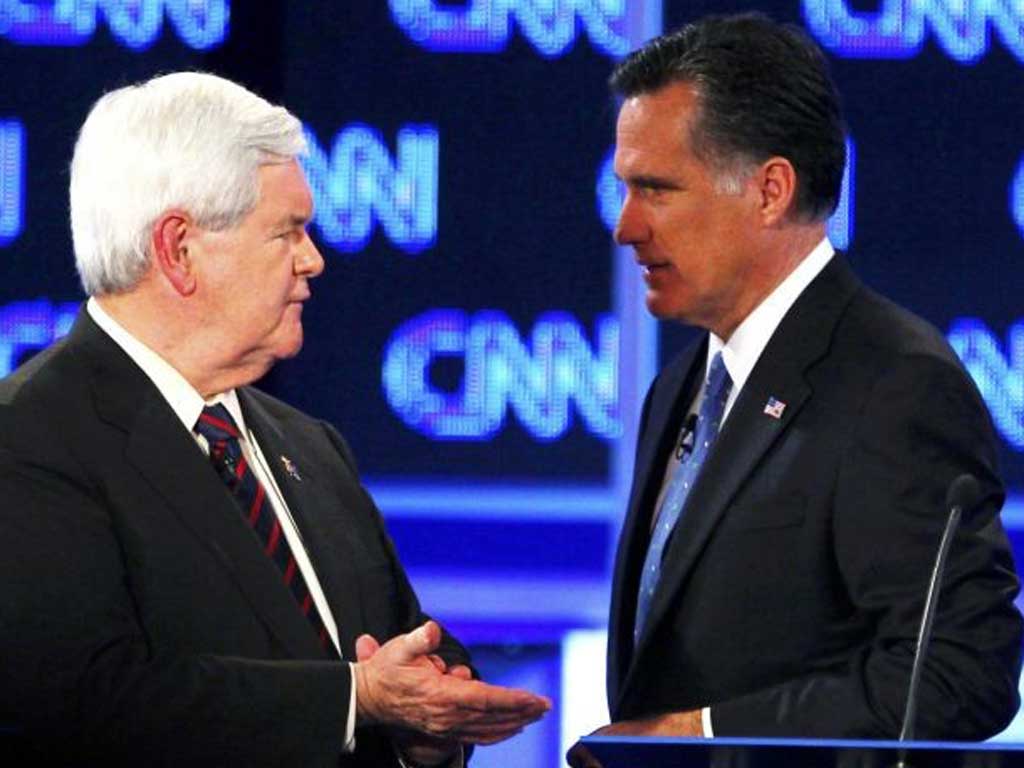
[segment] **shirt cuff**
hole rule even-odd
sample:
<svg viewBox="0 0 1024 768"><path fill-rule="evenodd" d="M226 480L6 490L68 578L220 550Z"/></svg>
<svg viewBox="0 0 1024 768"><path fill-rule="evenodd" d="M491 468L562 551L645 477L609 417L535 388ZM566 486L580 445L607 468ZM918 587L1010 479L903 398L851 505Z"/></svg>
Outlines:
<svg viewBox="0 0 1024 768"><path fill-rule="evenodd" d="M357 705L356 691L357 687L356 682L356 671L353 663L349 661L350 675L350 696L348 712L343 737L343 746L342 751L345 753L354 753L356 746L355 728Z"/></svg>
<svg viewBox="0 0 1024 768"><path fill-rule="evenodd" d="M714 736L712 725L710 707L704 707L701 711L701 718L703 734L704 737L711 738Z"/></svg>

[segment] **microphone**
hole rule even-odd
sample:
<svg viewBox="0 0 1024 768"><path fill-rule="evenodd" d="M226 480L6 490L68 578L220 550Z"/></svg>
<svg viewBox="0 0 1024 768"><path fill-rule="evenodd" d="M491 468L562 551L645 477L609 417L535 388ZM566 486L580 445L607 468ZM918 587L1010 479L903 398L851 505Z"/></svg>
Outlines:
<svg viewBox="0 0 1024 768"><path fill-rule="evenodd" d="M946 507L949 513L931 576L918 636L903 723L899 738L900 742L913 740L919 682L931 635L935 609L938 602L947 557L957 528L963 515L969 515L982 499L982 491L978 481L973 474L963 474L954 479L947 490ZM904 757L900 757L898 768L905 768Z"/></svg>
<svg viewBox="0 0 1024 768"><path fill-rule="evenodd" d="M686 456L689 456L693 451L698 417L696 413L690 413L687 417L681 430L677 440L674 452L675 458L680 461Z"/></svg>

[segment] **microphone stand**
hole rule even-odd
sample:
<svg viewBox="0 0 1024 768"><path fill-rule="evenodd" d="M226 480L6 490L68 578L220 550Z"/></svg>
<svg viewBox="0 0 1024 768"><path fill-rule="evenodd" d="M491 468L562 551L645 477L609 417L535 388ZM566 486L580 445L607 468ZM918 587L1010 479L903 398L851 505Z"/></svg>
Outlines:
<svg viewBox="0 0 1024 768"><path fill-rule="evenodd" d="M923 664L931 636L936 606L938 602L946 560L962 514L962 505L956 504L952 508L945 528L932 572L919 632L902 728L898 740L902 742L913 740L917 703L917 695ZM911 768L906 761L907 753L906 748L901 748L896 768Z"/></svg>

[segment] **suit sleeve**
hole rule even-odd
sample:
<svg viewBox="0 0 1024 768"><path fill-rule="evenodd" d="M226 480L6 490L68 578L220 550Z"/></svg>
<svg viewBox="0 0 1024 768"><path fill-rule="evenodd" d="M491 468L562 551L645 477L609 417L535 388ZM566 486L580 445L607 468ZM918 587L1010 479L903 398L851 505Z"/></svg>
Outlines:
<svg viewBox="0 0 1024 768"><path fill-rule="evenodd" d="M24 417L14 423L11 410L0 408L0 531L4 552L0 562L0 729L18 733L47 759L84 765L146 762L152 765L339 765L351 684L348 664L311 661L270 661L213 653L155 653L146 638L135 597L146 591L146 583L128 583L124 551L100 497L69 455L34 439Z"/></svg>
<svg viewBox="0 0 1024 768"><path fill-rule="evenodd" d="M809 675L711 706L715 735L895 738L900 729L925 592L946 518L945 497L949 483L963 472L978 477L984 494L979 510L963 523L952 547L921 684L916 738L969 740L987 738L1005 727L1017 710L1021 646L1021 619L1012 602L1019 588L1009 546L998 516L1004 494L995 470L994 437L987 412L967 374L952 362L921 355L902 359L877 380L838 472L833 509L833 544L836 565L855 609L868 617L874 632L870 642L853 649L841 667L817 670Z"/></svg>

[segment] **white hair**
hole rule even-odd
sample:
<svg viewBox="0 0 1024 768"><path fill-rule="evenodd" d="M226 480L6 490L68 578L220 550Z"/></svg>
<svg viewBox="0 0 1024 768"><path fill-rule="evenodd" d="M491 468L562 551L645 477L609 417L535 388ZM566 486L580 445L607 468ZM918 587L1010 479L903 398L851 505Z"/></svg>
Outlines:
<svg viewBox="0 0 1024 768"><path fill-rule="evenodd" d="M715 171L713 178L713 186L716 192L722 195L731 196L737 196L742 194L745 183L750 177L750 172L728 170L730 171Z"/></svg>
<svg viewBox="0 0 1024 768"><path fill-rule="evenodd" d="M729 196L737 196L742 194L745 187L758 166L758 162L751 157L741 154L726 158L711 154L705 161L711 173L713 187L718 194Z"/></svg>
<svg viewBox="0 0 1024 768"><path fill-rule="evenodd" d="M231 228L256 206L259 198L259 166L291 160L307 150L300 121L285 109L271 104L237 84L214 75L181 71L107 93L95 103L80 131L71 166L70 195L71 224L77 270L88 296L131 291L148 269L151 228L161 213L177 207L189 213L201 226L216 230Z"/></svg>

